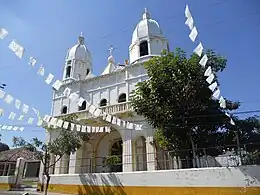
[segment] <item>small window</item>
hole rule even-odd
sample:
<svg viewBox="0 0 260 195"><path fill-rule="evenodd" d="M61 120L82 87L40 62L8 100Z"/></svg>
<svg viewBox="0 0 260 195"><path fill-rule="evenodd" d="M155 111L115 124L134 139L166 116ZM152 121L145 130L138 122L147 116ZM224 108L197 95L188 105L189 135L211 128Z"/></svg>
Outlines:
<svg viewBox="0 0 260 195"><path fill-rule="evenodd" d="M107 100L106 99L102 99L100 102L100 107L107 106Z"/></svg>
<svg viewBox="0 0 260 195"><path fill-rule="evenodd" d="M61 114L67 114L67 106L64 106L61 111Z"/></svg>
<svg viewBox="0 0 260 195"><path fill-rule="evenodd" d="M78 109L79 111L86 110L86 101L84 101L80 107Z"/></svg>
<svg viewBox="0 0 260 195"><path fill-rule="evenodd" d="M70 59L67 63L67 65L70 65L71 64L71 60Z"/></svg>
<svg viewBox="0 0 260 195"><path fill-rule="evenodd" d="M126 102L126 94L124 93L120 95L118 99L118 103Z"/></svg>
<svg viewBox="0 0 260 195"><path fill-rule="evenodd" d="M86 77L90 72L90 71L91 70L87 69L86 73Z"/></svg>
<svg viewBox="0 0 260 195"><path fill-rule="evenodd" d="M66 70L66 74L65 78L69 78L71 75L71 66L67 66Z"/></svg>
<svg viewBox="0 0 260 195"><path fill-rule="evenodd" d="M140 57L143 56L148 55L148 42L146 41L144 41L140 43Z"/></svg>

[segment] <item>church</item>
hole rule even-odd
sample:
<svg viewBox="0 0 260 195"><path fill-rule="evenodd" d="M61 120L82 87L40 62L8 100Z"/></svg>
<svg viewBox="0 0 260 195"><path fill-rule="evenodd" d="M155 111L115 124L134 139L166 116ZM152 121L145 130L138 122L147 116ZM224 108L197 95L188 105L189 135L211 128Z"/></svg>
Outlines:
<svg viewBox="0 0 260 195"><path fill-rule="evenodd" d="M85 101L80 107L75 103L69 100L60 90L53 93L51 116L56 117L73 114L77 114L79 124L89 124L93 126L99 126L110 125L111 129L110 133L103 132L90 134L90 138L75 154L65 155L56 163L55 167L51 170L51 174L69 174L92 173L147 171L158 170L158 163L161 158L158 150L155 146L153 137L154 129L148 125L144 118L135 114L130 105L129 98L137 83L147 80L148 76L143 64L151 58L155 56L160 56L163 49L169 51L169 44L158 23L152 19L150 14L146 8L141 19L133 31L131 43L129 47L129 60L126 60L124 64L116 64L111 51L108 58L107 65L101 75L97 76L93 74L93 68L91 54L84 42L83 34L79 35L77 44L70 48L66 55L63 73L62 84L63 88L69 87L71 91L77 93L91 104L101 109L102 113L107 113L117 117L126 121L130 121L136 124L144 125L140 131L131 130L113 125L108 123L101 118L97 118L90 115ZM48 139L53 141L58 135L58 130L47 134Z"/></svg>

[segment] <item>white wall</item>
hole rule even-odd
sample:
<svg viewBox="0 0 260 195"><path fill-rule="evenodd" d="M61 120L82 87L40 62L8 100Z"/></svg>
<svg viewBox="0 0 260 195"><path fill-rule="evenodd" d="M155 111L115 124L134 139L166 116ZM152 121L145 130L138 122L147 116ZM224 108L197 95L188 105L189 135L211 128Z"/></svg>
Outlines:
<svg viewBox="0 0 260 195"><path fill-rule="evenodd" d="M78 107L76 102L72 102L62 95L62 93L66 86L72 89L72 92L76 92L92 104L98 107L100 102L103 99L107 99L109 105L117 104L118 98L121 93L126 93L127 99L132 90L134 90L137 83L146 80L148 77L146 71L142 65L138 64L136 65L130 66L126 68L122 71L115 72L111 74L107 75L100 76L82 81L75 82L62 87L59 92L55 92L53 103L53 115L55 116L60 115L62 106L68 106L68 112L70 113L78 111Z"/></svg>
<svg viewBox="0 0 260 195"><path fill-rule="evenodd" d="M72 185L89 184L95 182L95 185L104 185L104 180L108 185L113 186L119 185L126 186L147 186L182 187L186 186L191 187L243 187L247 186L260 187L260 166L250 166L246 167L228 167L210 168L190 169L159 171L148 172L148 171L143 172L121 173L108 173L73 175L51 175L51 184L68 184Z"/></svg>

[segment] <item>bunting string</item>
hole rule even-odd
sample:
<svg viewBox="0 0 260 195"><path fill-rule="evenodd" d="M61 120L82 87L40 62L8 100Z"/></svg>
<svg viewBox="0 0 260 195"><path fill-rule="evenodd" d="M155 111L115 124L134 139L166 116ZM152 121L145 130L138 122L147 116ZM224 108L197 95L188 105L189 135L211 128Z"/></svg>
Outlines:
<svg viewBox="0 0 260 195"><path fill-rule="evenodd" d="M207 64L208 58L206 54L202 55L204 49L202 44L200 41L199 43L193 51L195 54L202 58L200 59L199 63L202 67L206 69L204 73L205 78L206 76L206 81L209 85L208 87L212 92L212 97L220 102L219 103L219 104L221 108L225 109L226 107L226 101L223 96L220 95L220 88L217 83L217 82L213 80L216 78L211 66L207 66ZM189 37L192 42L196 42L195 41L198 35L198 31L195 25L194 24L194 20L190 11L188 5L186 5L185 10L185 16L186 18L185 25L187 25L190 31ZM235 124L232 118L228 112L225 112L225 114L230 120L230 124L235 125Z"/></svg>
<svg viewBox="0 0 260 195"><path fill-rule="evenodd" d="M101 109L100 109L95 106L91 104L85 99L84 98L79 96L76 92L70 92L73 91L69 88L67 87L63 90L62 94L72 101L76 101L78 106L81 107L84 101L87 103L86 109L92 116L96 117L103 116L103 120L112 124L115 125L125 128L133 130L142 130L142 125L138 124L135 124L131 122L120 119L119 118L107 113L102 113ZM45 79L45 83L52 86L53 90L58 91L59 91L62 86L62 81L53 79L55 78L53 74L52 73L48 73L46 77L46 71L43 65L40 65L39 70L38 68L37 74ZM8 47L19 59L22 59L26 50L23 46L19 44L16 40L12 40ZM28 60L28 64L32 67L36 67L37 61L35 57L30 56ZM0 38L3 39L8 35L8 31L4 28L0 29ZM46 123L51 121L48 121L49 117L45 116L44 118Z"/></svg>

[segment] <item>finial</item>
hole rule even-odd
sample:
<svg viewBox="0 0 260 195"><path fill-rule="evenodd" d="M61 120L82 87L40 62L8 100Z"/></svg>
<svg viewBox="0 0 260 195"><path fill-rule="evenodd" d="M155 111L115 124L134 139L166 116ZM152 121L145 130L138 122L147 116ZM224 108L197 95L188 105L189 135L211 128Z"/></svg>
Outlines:
<svg viewBox="0 0 260 195"><path fill-rule="evenodd" d="M150 15L147 8L144 9L143 20L148 19L150 19Z"/></svg>
<svg viewBox="0 0 260 195"><path fill-rule="evenodd" d="M114 49L112 44L111 46L110 44L109 50L108 48L110 55L111 57L112 55L112 53Z"/></svg>
<svg viewBox="0 0 260 195"><path fill-rule="evenodd" d="M79 44L83 45L84 44L84 40L85 40L83 36L83 32L81 32L80 37L79 35L78 40Z"/></svg>

